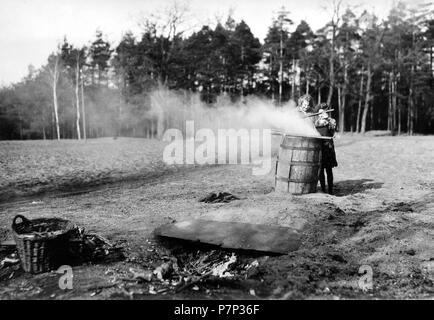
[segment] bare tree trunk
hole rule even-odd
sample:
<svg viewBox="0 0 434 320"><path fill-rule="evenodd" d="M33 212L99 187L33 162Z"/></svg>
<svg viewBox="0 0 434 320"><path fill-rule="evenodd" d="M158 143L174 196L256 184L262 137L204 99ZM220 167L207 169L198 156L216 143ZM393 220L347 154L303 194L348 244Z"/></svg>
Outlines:
<svg viewBox="0 0 434 320"><path fill-rule="evenodd" d="M410 82L408 107L408 111L407 130L409 135L413 135L414 119L414 90L413 86L414 80L413 82L414 75L413 77L414 71L414 65L412 65L411 70Z"/></svg>
<svg viewBox="0 0 434 320"><path fill-rule="evenodd" d="M390 71L389 75L388 84L388 93L389 91L388 98L388 113L387 126L387 130L390 131L392 130L392 74Z"/></svg>
<svg viewBox="0 0 434 320"><path fill-rule="evenodd" d="M275 101L275 97L274 86L272 78L272 73L273 67L272 69L273 63L273 58L272 60L273 55L271 52L270 57L270 68L269 73L270 71L270 76L269 78L271 79L270 82L271 96L273 104Z"/></svg>
<svg viewBox="0 0 434 320"><path fill-rule="evenodd" d="M94 86L95 84L95 69L93 66L91 69L91 85Z"/></svg>
<svg viewBox="0 0 434 320"><path fill-rule="evenodd" d="M283 83L283 34L282 27L281 25L280 36L280 59L279 64L280 62L279 75L279 106L281 106L282 102L282 95L283 91L282 87Z"/></svg>
<svg viewBox="0 0 434 320"><path fill-rule="evenodd" d="M297 92L297 96L300 97L301 97L302 93L301 95L302 88L301 81L301 73L298 73L297 71L297 78L295 79L298 79ZM297 62L297 68L298 66L298 60Z"/></svg>
<svg viewBox="0 0 434 320"><path fill-rule="evenodd" d="M23 140L23 121L22 117L21 110L18 111L19 122L19 126L20 140Z"/></svg>
<svg viewBox="0 0 434 320"><path fill-rule="evenodd" d="M430 77L432 78L434 77L433 60L433 47L434 43L431 43L430 46ZM432 80L431 83L431 88L434 82Z"/></svg>
<svg viewBox="0 0 434 320"><path fill-rule="evenodd" d="M361 133L365 133L366 131L367 114L368 114L369 107L371 96L371 87L372 75L371 66L369 62L367 72L367 77L366 94L364 108L362 118L361 129Z"/></svg>
<svg viewBox="0 0 434 320"><path fill-rule="evenodd" d="M375 126L374 115L374 109L373 105L374 106L372 102L372 95L371 97L371 101L369 111L370 111L370 115L369 120L370 118L369 125L370 123L369 128L369 130L373 130L375 129L374 124Z"/></svg>
<svg viewBox="0 0 434 320"><path fill-rule="evenodd" d="M411 66L410 81L409 96L408 109L408 123L407 130L409 135L413 135L414 119L414 74L415 68L414 61ZM415 41L415 33L413 30L412 37L412 46L414 49Z"/></svg>
<svg viewBox="0 0 434 320"><path fill-rule="evenodd" d="M359 99L357 115L356 122L356 132L360 132L360 122L362 105L363 95L364 74L364 70L362 69L360 85L359 92Z"/></svg>
<svg viewBox="0 0 434 320"><path fill-rule="evenodd" d="M54 112L53 110L51 113L51 123L50 127L51 135L51 139L53 139L55 135L55 129L54 129L55 127Z"/></svg>
<svg viewBox="0 0 434 320"><path fill-rule="evenodd" d="M84 94L84 90L83 77L81 72L81 104L82 108L83 130L83 137L86 141L87 138L86 129L86 118L85 107Z"/></svg>
<svg viewBox="0 0 434 320"><path fill-rule="evenodd" d="M392 122L392 130L395 131L397 126L397 114L396 116L397 108L397 97L396 92L397 80L395 74L394 77L392 81Z"/></svg>
<svg viewBox="0 0 434 320"><path fill-rule="evenodd" d="M55 66L54 65L54 70L49 70L51 71L52 79L52 86L53 102L56 126L57 140L60 140L60 129L59 124L58 109L57 88L57 83L59 76L58 63L59 65L59 57L56 57Z"/></svg>
<svg viewBox="0 0 434 320"><path fill-rule="evenodd" d="M117 136L121 136L122 129L122 125L121 121L122 117L122 94L120 91L119 98L118 116L117 125Z"/></svg>
<svg viewBox="0 0 434 320"><path fill-rule="evenodd" d="M346 99L347 92L348 78L348 65L345 61L344 72L344 81L342 89L339 100L340 101L339 112L340 112L339 119L340 124L339 129L340 133L343 133L345 128L345 119Z"/></svg>
<svg viewBox="0 0 434 320"><path fill-rule="evenodd" d="M245 76L243 73L241 81L241 100L243 103L244 99L244 82ZM241 57L242 65L244 65L245 49L243 45L241 48Z"/></svg>
<svg viewBox="0 0 434 320"><path fill-rule="evenodd" d="M342 100L342 91L341 86L339 86L337 87L338 93L338 101L339 123L340 124L339 127L339 131L341 131L341 114L342 102L341 98Z"/></svg>
<svg viewBox="0 0 434 320"><path fill-rule="evenodd" d="M397 95L398 79L399 81L400 76L399 72L396 78L395 77L394 88L394 94L395 92L394 98L395 110L397 114L395 117L396 117L397 125L396 124L398 135L402 134L401 133L402 126L401 121L401 106L402 102L399 99Z"/></svg>
<svg viewBox="0 0 434 320"><path fill-rule="evenodd" d="M401 104L398 104L398 135L402 134L401 133Z"/></svg>
<svg viewBox="0 0 434 320"><path fill-rule="evenodd" d="M327 105L331 105L332 98L333 94L334 86L334 65L333 61L334 59L334 55L332 52L329 59L330 67L329 73L330 81L329 90L327 100ZM331 51L334 52L334 50Z"/></svg>
<svg viewBox="0 0 434 320"><path fill-rule="evenodd" d="M418 112L418 108L416 107L415 106L423 106L424 104L423 97L421 93L419 96L419 100L416 96L416 102L414 107L413 110L413 127L416 127L417 130L418 126L418 122L419 124L418 117L419 113ZM412 129L414 130L414 128ZM414 131L412 132L414 133Z"/></svg>
<svg viewBox="0 0 434 320"><path fill-rule="evenodd" d="M409 135L413 135L414 131L414 101L413 92L410 99L409 97L409 120L408 133Z"/></svg>
<svg viewBox="0 0 434 320"><path fill-rule="evenodd" d="M346 94L345 90L342 91L344 91L342 95L342 105L341 118L340 131L342 134L345 130L345 118L346 100Z"/></svg>
<svg viewBox="0 0 434 320"><path fill-rule="evenodd" d="M154 119L151 119L151 138L155 138L155 123Z"/></svg>
<svg viewBox="0 0 434 320"><path fill-rule="evenodd" d="M281 38L280 47L280 60L279 65L280 63L279 72L279 106L281 106L282 101L282 97L283 89L282 91L283 75L283 57L282 40Z"/></svg>
<svg viewBox="0 0 434 320"><path fill-rule="evenodd" d="M411 95L410 93L408 98L407 105L407 135L410 135L410 117L411 109L410 111L411 107L411 99L410 95ZM411 90L410 91L411 93Z"/></svg>
<svg viewBox="0 0 434 320"><path fill-rule="evenodd" d="M336 30L336 26L333 21L333 29L331 43L331 47L329 59L329 81L330 79L329 90L327 100L327 105L331 106L331 104L333 93L335 82L334 58L335 56L335 44L334 46L335 40Z"/></svg>
<svg viewBox="0 0 434 320"><path fill-rule="evenodd" d="M296 87L295 89L296 83L296 74L295 69L296 71L295 64L296 62L294 58L292 60L292 82L291 95L291 99L294 100L295 100L295 93Z"/></svg>
<svg viewBox="0 0 434 320"><path fill-rule="evenodd" d="M77 54L76 74L75 88L76 104L76 124L77 136L78 140L81 140L80 119L80 105L79 100L80 102L79 93L80 71L79 64L79 55Z"/></svg>
<svg viewBox="0 0 434 320"><path fill-rule="evenodd" d="M309 85L309 79L306 79L306 94L309 94L309 87L310 83Z"/></svg>

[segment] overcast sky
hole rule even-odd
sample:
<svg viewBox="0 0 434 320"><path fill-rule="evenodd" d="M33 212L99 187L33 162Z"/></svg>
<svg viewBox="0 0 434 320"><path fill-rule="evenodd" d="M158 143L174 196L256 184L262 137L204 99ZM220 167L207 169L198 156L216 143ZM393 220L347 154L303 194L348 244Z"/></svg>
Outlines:
<svg viewBox="0 0 434 320"><path fill-rule="evenodd" d="M126 30L132 30L135 34L139 33L137 22L141 16L160 11L171 4L173 0L1 0L0 19L0 85L6 85L18 81L27 74L27 68L29 64L39 67L45 62L49 54L55 50L57 45L66 35L72 44L79 45L88 44L94 37L96 29L100 29L104 32L111 43L116 44ZM216 16L226 17L230 9L234 9L234 16L237 21L244 19L256 37L263 41L273 16L283 5L291 12L290 17L297 23L304 18L311 26L315 30L324 25L330 14L323 8L333 0L186 0L189 4L192 23L199 26L211 21L216 22ZM358 11L365 8L381 16L387 13L394 0L347 0L343 2L352 5L361 4Z"/></svg>

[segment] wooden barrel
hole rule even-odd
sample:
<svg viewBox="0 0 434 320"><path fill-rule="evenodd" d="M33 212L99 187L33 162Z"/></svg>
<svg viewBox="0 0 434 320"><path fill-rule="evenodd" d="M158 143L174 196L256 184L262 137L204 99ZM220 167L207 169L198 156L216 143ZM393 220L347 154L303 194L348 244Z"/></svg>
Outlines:
<svg viewBox="0 0 434 320"><path fill-rule="evenodd" d="M313 193L317 191L317 187L321 162L321 147L324 140L320 138L297 136L291 136L285 135L282 139L276 164L275 179L275 191L288 192L292 194L300 194Z"/></svg>

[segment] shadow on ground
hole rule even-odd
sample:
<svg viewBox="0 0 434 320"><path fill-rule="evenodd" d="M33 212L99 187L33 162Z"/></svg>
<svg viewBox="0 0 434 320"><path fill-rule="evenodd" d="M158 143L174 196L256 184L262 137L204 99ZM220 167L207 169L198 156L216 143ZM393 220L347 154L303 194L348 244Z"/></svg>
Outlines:
<svg viewBox="0 0 434 320"><path fill-rule="evenodd" d="M384 183L380 182L370 182L375 180L369 179L360 179L356 180L346 180L337 182L334 186L335 192L335 196L344 196L351 195L364 192L369 189L380 189Z"/></svg>

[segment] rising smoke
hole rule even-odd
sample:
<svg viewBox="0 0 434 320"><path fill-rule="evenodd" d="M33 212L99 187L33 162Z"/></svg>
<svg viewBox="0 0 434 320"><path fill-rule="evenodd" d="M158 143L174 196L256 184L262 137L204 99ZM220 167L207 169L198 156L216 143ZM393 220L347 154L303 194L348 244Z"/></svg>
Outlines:
<svg viewBox="0 0 434 320"><path fill-rule="evenodd" d="M217 102L211 106L201 101L199 93L172 91L161 88L151 93L151 113L155 115L158 120L158 129L159 133L170 128L175 128L183 130L186 121L194 121L196 128L208 128L213 130L222 129L239 129L243 128L248 129L270 129L284 132L288 134L308 136L319 136L318 132L313 125L311 120L302 118L302 114L296 109L296 105L292 100L280 107L276 107L271 100L262 99L258 97L248 96L243 101L237 102L232 102L228 96L222 95L217 98Z"/></svg>

